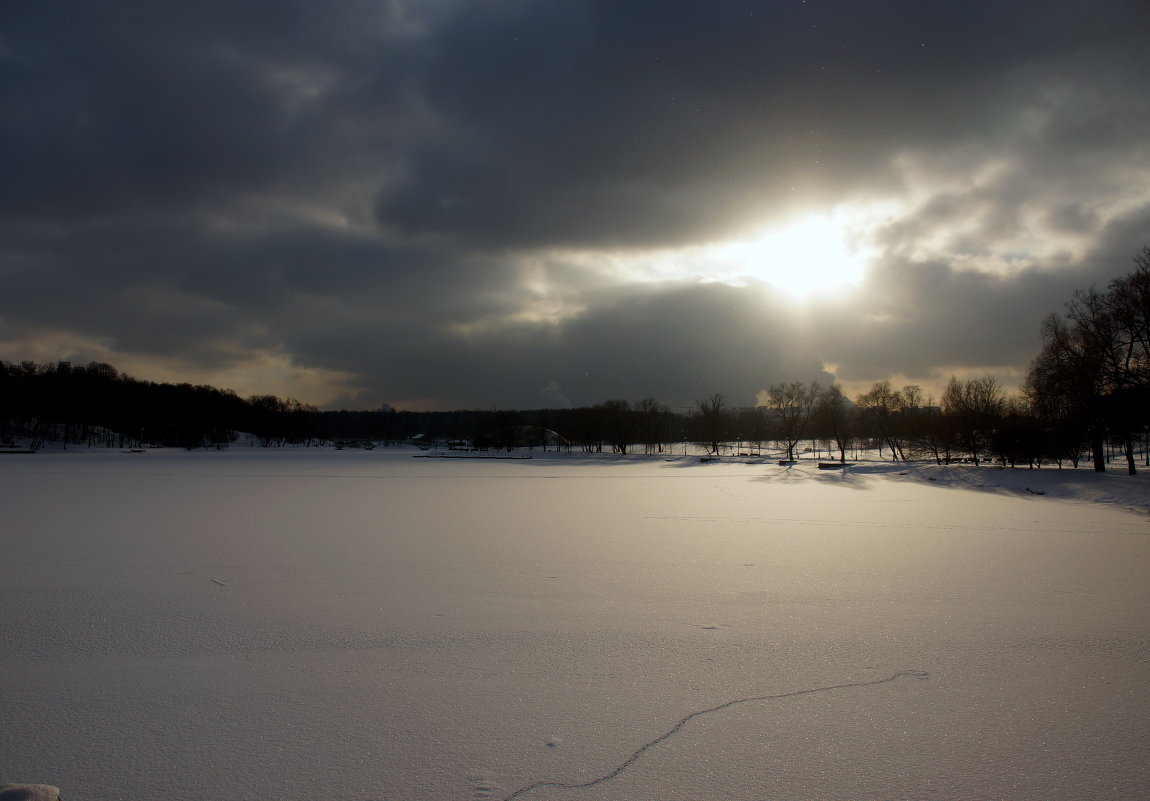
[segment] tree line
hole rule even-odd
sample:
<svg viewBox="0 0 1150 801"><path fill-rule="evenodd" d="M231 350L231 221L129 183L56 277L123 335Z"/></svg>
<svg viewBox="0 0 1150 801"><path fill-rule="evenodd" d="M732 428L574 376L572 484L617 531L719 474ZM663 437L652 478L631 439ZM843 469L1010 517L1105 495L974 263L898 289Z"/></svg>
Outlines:
<svg viewBox="0 0 1150 801"><path fill-rule="evenodd" d="M1118 441L1130 474L1135 474L1135 443L1141 438L1144 447L1150 416L1150 246L1146 246L1134 257L1135 271L1111 281L1105 291L1090 290L1076 292L1063 314L1051 314L1042 325L1042 348L1031 367L1023 390L1033 416L1051 436L1066 439L1065 448L1080 448L1084 438L1096 470L1104 470L1107 440Z"/></svg>
<svg viewBox="0 0 1150 801"><path fill-rule="evenodd" d="M995 377L952 378L939 399L927 396L917 384L896 388L886 379L850 399L837 383L823 388L818 382L782 382L765 389L756 408L733 408L719 392L698 400L692 408L675 411L651 397L633 403L617 398L589 407L516 411L322 411L294 400L265 394L242 398L230 390L203 385L157 383L135 379L100 361L81 365L0 362L0 441L26 440L35 449L47 441L107 447L179 446L188 448L225 447L242 435L263 446L421 440L474 448L555 447L598 453L669 453L690 443L716 454L762 455L771 446L791 461L808 449L843 462L860 449L877 449L889 460L931 459L939 462L996 460L1004 464L1077 463L1087 454L1096 470L1105 470L1111 455L1118 454L1133 475L1139 449L1150 460L1150 246L1134 256L1135 271L1112 281L1105 290L1077 291L1062 313L1051 314L1042 324L1042 349L1031 365L1021 392L1008 397Z"/></svg>
<svg viewBox="0 0 1150 801"><path fill-rule="evenodd" d="M267 394L241 398L233 391L205 385L159 383L136 379L101 361L74 366L67 362L40 364L28 361L15 363L0 361L0 441L26 440L36 450L47 441L109 447L177 446L190 448L221 447L235 441L238 431L246 432L263 445L303 442L314 436L307 418L316 408Z"/></svg>

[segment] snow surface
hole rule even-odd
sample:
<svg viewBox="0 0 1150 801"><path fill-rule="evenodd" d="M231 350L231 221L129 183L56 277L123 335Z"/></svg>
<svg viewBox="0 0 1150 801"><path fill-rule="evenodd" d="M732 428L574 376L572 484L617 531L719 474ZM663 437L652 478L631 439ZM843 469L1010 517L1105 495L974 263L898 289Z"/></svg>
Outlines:
<svg viewBox="0 0 1150 801"><path fill-rule="evenodd" d="M411 458L412 451L308 450L204 452L72 451L0 458L0 781L50 782L70 801L218 799L531 799L1111 799L1147 797L1150 729L1150 485L1146 478L1072 471L862 464L842 472L762 463L541 455L527 462Z"/></svg>

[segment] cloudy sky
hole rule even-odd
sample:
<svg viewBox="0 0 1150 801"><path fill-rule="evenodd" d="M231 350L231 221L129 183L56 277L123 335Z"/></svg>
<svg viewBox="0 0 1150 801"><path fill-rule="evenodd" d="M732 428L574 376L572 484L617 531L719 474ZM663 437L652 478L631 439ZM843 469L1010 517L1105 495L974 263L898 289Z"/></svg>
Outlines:
<svg viewBox="0 0 1150 801"><path fill-rule="evenodd" d="M0 360L106 361L139 378L230 386L242 395L271 392L329 408L534 408L651 397L677 407L719 391L734 405L752 405L759 390L784 380L838 380L852 394L885 377L936 391L951 376L994 374L1015 385L1038 349L1038 324L1074 292L1131 271L1133 254L1150 240L1150 11L1144 0L963 0L587 1L343 0L47 1L0 5Z"/></svg>

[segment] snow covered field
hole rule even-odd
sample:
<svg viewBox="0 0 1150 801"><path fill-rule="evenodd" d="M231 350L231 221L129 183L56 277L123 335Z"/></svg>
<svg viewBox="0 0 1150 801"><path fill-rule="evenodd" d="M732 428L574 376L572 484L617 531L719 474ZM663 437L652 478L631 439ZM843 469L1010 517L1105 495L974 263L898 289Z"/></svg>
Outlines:
<svg viewBox="0 0 1150 801"><path fill-rule="evenodd" d="M414 458L411 451L237 451L213 452L74 452L0 456L0 780L58 784L68 801L522 799L533 801L635 799L1116 799L1146 797L1150 779L1150 482L1117 474L869 465L838 471L730 462L540 455L528 462Z"/></svg>

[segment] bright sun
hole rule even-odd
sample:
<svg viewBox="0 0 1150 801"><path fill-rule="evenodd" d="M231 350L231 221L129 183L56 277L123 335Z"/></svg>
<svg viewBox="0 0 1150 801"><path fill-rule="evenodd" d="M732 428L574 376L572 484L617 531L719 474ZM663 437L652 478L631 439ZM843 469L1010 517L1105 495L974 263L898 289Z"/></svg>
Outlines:
<svg viewBox="0 0 1150 801"><path fill-rule="evenodd" d="M804 299L859 283L864 277L868 256L865 248L852 244L848 225L832 216L813 215L783 226L770 228L757 237L728 244L728 258L739 260L742 274L763 280L791 294Z"/></svg>
<svg viewBox="0 0 1150 801"><path fill-rule="evenodd" d="M744 285L749 280L766 282L798 301L814 301L860 284L865 277L869 263L877 252L869 242L869 235L889 212L881 208L839 206L823 213L814 213L761 229L743 238L645 255L635 260L624 259L616 263L616 267L643 281L681 280L690 278Z"/></svg>

